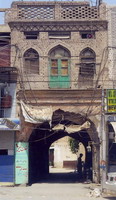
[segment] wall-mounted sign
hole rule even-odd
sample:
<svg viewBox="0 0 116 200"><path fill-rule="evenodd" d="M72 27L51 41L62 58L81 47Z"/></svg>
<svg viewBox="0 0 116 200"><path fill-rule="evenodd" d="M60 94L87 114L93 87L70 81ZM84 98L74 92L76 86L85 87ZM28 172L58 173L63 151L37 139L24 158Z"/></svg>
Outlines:
<svg viewBox="0 0 116 200"><path fill-rule="evenodd" d="M20 120L15 118L16 119L8 118L0 118L0 130L19 130L20 128Z"/></svg>
<svg viewBox="0 0 116 200"><path fill-rule="evenodd" d="M106 161L102 160L100 162L100 168L105 169L106 167Z"/></svg>
<svg viewBox="0 0 116 200"><path fill-rule="evenodd" d="M108 89L107 92L107 112L110 113L116 113L116 89Z"/></svg>
<svg viewBox="0 0 116 200"><path fill-rule="evenodd" d="M28 183L28 143L26 142L18 142L16 143L15 144L15 184L24 184Z"/></svg>
<svg viewBox="0 0 116 200"><path fill-rule="evenodd" d="M108 115L107 117L107 121L110 122L116 122L116 115Z"/></svg>

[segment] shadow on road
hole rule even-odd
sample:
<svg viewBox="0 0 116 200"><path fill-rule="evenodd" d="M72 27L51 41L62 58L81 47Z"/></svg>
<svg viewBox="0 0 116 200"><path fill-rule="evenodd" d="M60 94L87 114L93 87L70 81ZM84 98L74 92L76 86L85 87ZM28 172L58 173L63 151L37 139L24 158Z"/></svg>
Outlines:
<svg viewBox="0 0 116 200"><path fill-rule="evenodd" d="M70 183L73 183L84 182L84 180L79 180L78 175L77 173L73 172L57 172L55 173L50 173L46 176L42 178L43 179L36 182L41 183L68 183L66 184Z"/></svg>
<svg viewBox="0 0 116 200"><path fill-rule="evenodd" d="M49 173L48 178L47 176L48 181L52 183L52 182L55 183L76 183L74 182L78 181L78 177L76 173L71 172L65 173L59 172L61 173Z"/></svg>
<svg viewBox="0 0 116 200"><path fill-rule="evenodd" d="M106 199L107 200L116 200L116 197L104 197L104 200Z"/></svg>

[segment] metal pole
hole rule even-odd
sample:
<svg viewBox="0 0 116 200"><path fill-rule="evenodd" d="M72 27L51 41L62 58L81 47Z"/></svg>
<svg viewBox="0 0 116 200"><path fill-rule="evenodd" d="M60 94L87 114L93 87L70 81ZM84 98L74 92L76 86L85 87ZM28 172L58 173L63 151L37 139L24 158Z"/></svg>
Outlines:
<svg viewBox="0 0 116 200"><path fill-rule="evenodd" d="M102 4L102 0L96 0L96 6L98 6Z"/></svg>
<svg viewBox="0 0 116 200"><path fill-rule="evenodd" d="M104 93L104 89L102 89L102 106L101 121L101 131L102 129L101 136L102 141L101 146L102 144L101 148L102 152L101 151L102 160L103 164L102 162L102 172L101 176L102 175L101 183L101 187L102 193L105 185L106 179L106 124L105 115L105 111L104 96L105 96Z"/></svg>
<svg viewBox="0 0 116 200"><path fill-rule="evenodd" d="M102 0L99 0L99 5L102 4Z"/></svg>

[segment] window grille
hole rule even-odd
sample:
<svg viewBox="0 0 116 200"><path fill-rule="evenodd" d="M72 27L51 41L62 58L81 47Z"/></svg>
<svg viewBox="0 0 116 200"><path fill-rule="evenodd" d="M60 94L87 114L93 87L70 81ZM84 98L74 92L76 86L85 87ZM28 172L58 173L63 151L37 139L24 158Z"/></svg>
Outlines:
<svg viewBox="0 0 116 200"><path fill-rule="evenodd" d="M43 5L39 6L35 5L37 6L31 5L24 5L26 6L22 5L24 6L18 6L19 11L18 14L18 18L21 19L54 19L54 6L41 6Z"/></svg>
<svg viewBox="0 0 116 200"><path fill-rule="evenodd" d="M56 31L58 32L54 31L50 31L52 32L49 32L49 38L52 39L70 39L71 35L71 32L59 31L60 32Z"/></svg>
<svg viewBox="0 0 116 200"><path fill-rule="evenodd" d="M96 58L95 54L92 49L86 48L88 49L85 49L81 52L80 57L80 62L81 60L79 73L82 77L83 76L93 77L95 73L95 66Z"/></svg>
<svg viewBox="0 0 116 200"><path fill-rule="evenodd" d="M84 39L95 39L95 32L87 31L89 32L80 32L81 38Z"/></svg>
<svg viewBox="0 0 116 200"><path fill-rule="evenodd" d="M39 73L39 56L37 52L37 51L34 50L34 49L30 49L26 51L24 55L24 71L28 74L35 74Z"/></svg>
<svg viewBox="0 0 116 200"><path fill-rule="evenodd" d="M32 31L34 32L24 32L25 38L28 39L37 39L39 34L40 33L36 32Z"/></svg>
<svg viewBox="0 0 116 200"><path fill-rule="evenodd" d="M61 8L61 18L64 19L93 19L98 18L98 11L97 7L83 6L69 5L65 5L64 7L64 4Z"/></svg>

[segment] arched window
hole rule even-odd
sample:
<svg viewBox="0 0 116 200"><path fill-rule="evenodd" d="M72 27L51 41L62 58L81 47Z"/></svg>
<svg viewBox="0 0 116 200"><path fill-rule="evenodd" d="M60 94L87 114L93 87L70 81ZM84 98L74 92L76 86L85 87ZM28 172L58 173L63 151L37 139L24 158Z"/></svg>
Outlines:
<svg viewBox="0 0 116 200"><path fill-rule="evenodd" d="M70 61L70 52L65 48L59 45L58 45L49 52L50 62L50 87L59 88L68 88L70 85L70 80L69 82L70 76L69 78Z"/></svg>
<svg viewBox="0 0 116 200"><path fill-rule="evenodd" d="M58 62L60 62L59 68L60 67L61 67L60 72L59 76L60 75L68 75L68 61L70 57L70 55L68 51L69 50L67 50L64 48L60 46L58 46L52 50L49 55L50 55L51 63L51 75L58 75Z"/></svg>
<svg viewBox="0 0 116 200"><path fill-rule="evenodd" d="M54 48L50 51L49 55L52 59L53 57L57 58L61 58L65 57L69 58L70 56L70 55L69 51L65 48L59 45L58 46Z"/></svg>
<svg viewBox="0 0 116 200"><path fill-rule="evenodd" d="M24 71L29 74L35 74L39 73L39 55L37 51L31 48L32 49L28 49L24 54Z"/></svg>
<svg viewBox="0 0 116 200"><path fill-rule="evenodd" d="M93 77L95 73L95 69L96 57L95 53L92 49L88 48L84 49L80 54L80 68L79 73L82 77L83 76Z"/></svg>

